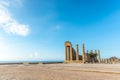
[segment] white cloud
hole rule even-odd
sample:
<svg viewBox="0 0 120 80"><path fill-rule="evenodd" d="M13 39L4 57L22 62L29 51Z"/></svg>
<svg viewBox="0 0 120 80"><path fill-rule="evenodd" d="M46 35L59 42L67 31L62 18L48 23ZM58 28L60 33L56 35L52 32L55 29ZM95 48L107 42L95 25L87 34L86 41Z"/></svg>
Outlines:
<svg viewBox="0 0 120 80"><path fill-rule="evenodd" d="M19 35L23 36L27 36L28 35L30 30L28 25L19 23L17 20L12 17L7 7L9 6L10 2L9 0L1 0L0 3L0 28L4 30L6 33ZM20 0L13 0L19 3L20 5Z"/></svg>
<svg viewBox="0 0 120 80"><path fill-rule="evenodd" d="M1 4L5 6L17 6L18 7L23 5L22 1L23 3L23 0L0 0L0 4Z"/></svg>

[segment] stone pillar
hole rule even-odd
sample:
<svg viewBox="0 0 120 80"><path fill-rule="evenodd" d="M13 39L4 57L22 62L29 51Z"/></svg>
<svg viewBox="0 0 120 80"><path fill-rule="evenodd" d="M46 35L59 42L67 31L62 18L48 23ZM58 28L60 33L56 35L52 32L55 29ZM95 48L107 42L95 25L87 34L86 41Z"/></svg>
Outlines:
<svg viewBox="0 0 120 80"><path fill-rule="evenodd" d="M78 44L76 46L76 61L80 60L79 59L79 55Z"/></svg>
<svg viewBox="0 0 120 80"><path fill-rule="evenodd" d="M89 60L88 51L87 49L86 54L86 60L88 61Z"/></svg>
<svg viewBox="0 0 120 80"><path fill-rule="evenodd" d="M112 64L112 59L110 59L110 63Z"/></svg>
<svg viewBox="0 0 120 80"><path fill-rule="evenodd" d="M103 63L104 61L102 58L101 62Z"/></svg>
<svg viewBox="0 0 120 80"><path fill-rule="evenodd" d="M95 58L95 63L97 60L97 55ZM97 54L97 50L95 50L94 53Z"/></svg>
<svg viewBox="0 0 120 80"><path fill-rule="evenodd" d="M71 60L70 59L70 47L67 46L66 50L67 48L67 61Z"/></svg>
<svg viewBox="0 0 120 80"><path fill-rule="evenodd" d="M74 60L73 59L73 54L72 51L73 53L72 48L72 44L70 47L70 61Z"/></svg>
<svg viewBox="0 0 120 80"><path fill-rule="evenodd" d="M105 59L103 59L103 63L105 63Z"/></svg>
<svg viewBox="0 0 120 80"><path fill-rule="evenodd" d="M108 59L105 59L105 63L108 64Z"/></svg>
<svg viewBox="0 0 120 80"><path fill-rule="evenodd" d="M82 58L83 64L85 61L85 53L84 44L82 44Z"/></svg>
<svg viewBox="0 0 120 80"><path fill-rule="evenodd" d="M110 59L112 60L112 65L114 63L114 59Z"/></svg>
<svg viewBox="0 0 120 80"><path fill-rule="evenodd" d="M106 63L105 60L104 58L104 63Z"/></svg>
<svg viewBox="0 0 120 80"><path fill-rule="evenodd" d="M116 58L114 62L117 63L117 59Z"/></svg>
<svg viewBox="0 0 120 80"><path fill-rule="evenodd" d="M108 59L108 64L110 64L110 59Z"/></svg>
<svg viewBox="0 0 120 80"><path fill-rule="evenodd" d="M100 51L99 49L98 52L98 63L101 63Z"/></svg>
<svg viewBox="0 0 120 80"><path fill-rule="evenodd" d="M65 61L67 61L67 47L65 45Z"/></svg>
<svg viewBox="0 0 120 80"><path fill-rule="evenodd" d="M113 59L113 65L115 63L115 59Z"/></svg>
<svg viewBox="0 0 120 80"><path fill-rule="evenodd" d="M86 50L87 56L87 60L88 58L88 50Z"/></svg>

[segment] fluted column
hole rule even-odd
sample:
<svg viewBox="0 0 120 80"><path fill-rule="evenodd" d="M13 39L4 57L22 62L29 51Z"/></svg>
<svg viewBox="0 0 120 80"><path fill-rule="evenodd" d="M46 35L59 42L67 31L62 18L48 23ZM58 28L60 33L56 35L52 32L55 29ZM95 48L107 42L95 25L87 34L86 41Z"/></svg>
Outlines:
<svg viewBox="0 0 120 80"><path fill-rule="evenodd" d="M70 59L72 62L73 58L72 49L72 44L70 47Z"/></svg>
<svg viewBox="0 0 120 80"><path fill-rule="evenodd" d="M98 52L98 63L101 63L100 51L99 49Z"/></svg>
<svg viewBox="0 0 120 80"><path fill-rule="evenodd" d="M85 61L85 53L84 44L82 44L82 58L83 64Z"/></svg>
<svg viewBox="0 0 120 80"><path fill-rule="evenodd" d="M76 61L80 60L79 59L79 55L78 44L76 46Z"/></svg>

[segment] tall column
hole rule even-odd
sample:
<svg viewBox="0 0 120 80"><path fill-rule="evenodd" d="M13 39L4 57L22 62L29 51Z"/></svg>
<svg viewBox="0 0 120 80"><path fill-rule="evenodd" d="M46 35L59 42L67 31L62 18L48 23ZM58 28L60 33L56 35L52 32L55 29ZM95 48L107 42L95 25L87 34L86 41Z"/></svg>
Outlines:
<svg viewBox="0 0 120 80"><path fill-rule="evenodd" d="M106 64L108 64L108 59L104 59L106 60Z"/></svg>
<svg viewBox="0 0 120 80"><path fill-rule="evenodd" d="M83 64L85 61L85 53L84 44L82 44L82 58Z"/></svg>
<svg viewBox="0 0 120 80"><path fill-rule="evenodd" d="M70 59L72 62L73 58L72 49L72 44L70 47Z"/></svg>
<svg viewBox="0 0 120 80"><path fill-rule="evenodd" d="M104 63L104 59L102 59L102 63Z"/></svg>
<svg viewBox="0 0 120 80"><path fill-rule="evenodd" d="M109 58L108 61L109 65L111 63Z"/></svg>
<svg viewBox="0 0 120 80"><path fill-rule="evenodd" d="M95 61L97 61L97 50L95 50L94 53L96 54Z"/></svg>
<svg viewBox="0 0 120 80"><path fill-rule="evenodd" d="M65 61L67 61L67 47L65 45Z"/></svg>
<svg viewBox="0 0 120 80"><path fill-rule="evenodd" d="M67 46L67 59L69 62L70 58L70 47Z"/></svg>
<svg viewBox="0 0 120 80"><path fill-rule="evenodd" d="M79 59L79 55L78 44L76 46L76 61L80 60Z"/></svg>
<svg viewBox="0 0 120 80"><path fill-rule="evenodd" d="M100 51L99 49L98 52L98 63L101 63Z"/></svg>

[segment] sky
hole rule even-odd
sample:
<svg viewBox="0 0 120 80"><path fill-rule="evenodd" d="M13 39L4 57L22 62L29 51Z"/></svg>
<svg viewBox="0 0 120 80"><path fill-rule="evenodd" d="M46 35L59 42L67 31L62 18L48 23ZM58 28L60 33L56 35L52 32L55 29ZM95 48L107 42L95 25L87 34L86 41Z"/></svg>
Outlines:
<svg viewBox="0 0 120 80"><path fill-rule="evenodd" d="M65 56L65 50L64 43L65 41L69 41L71 42L73 47L75 48L76 44L79 44L79 54L81 54L81 46L83 42L85 45L85 50L96 50L100 49L101 53L101 58L108 58L112 56L116 56L116 57L120 58L120 4L120 0L0 0L0 61L13 61L32 60L36 61L41 60L39 61L58 60L64 60Z"/></svg>

